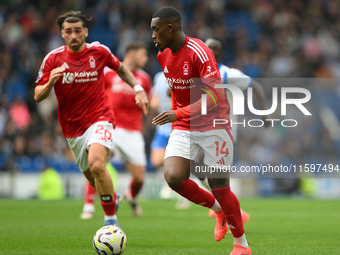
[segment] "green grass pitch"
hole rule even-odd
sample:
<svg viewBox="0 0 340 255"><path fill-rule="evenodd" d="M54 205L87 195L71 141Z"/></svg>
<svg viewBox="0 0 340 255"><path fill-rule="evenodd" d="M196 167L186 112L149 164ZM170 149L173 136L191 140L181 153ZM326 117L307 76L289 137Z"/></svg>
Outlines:
<svg viewBox="0 0 340 255"><path fill-rule="evenodd" d="M340 200L329 200L325 201L281 198L283 199L242 199L241 204L243 209L250 213L251 219L245 226L247 239L250 243L254 255L264 255L268 254L287 255L340 254ZM92 245L92 238L97 229L101 228L103 221L103 213L97 200L97 211L93 219L85 221L78 219L83 205L81 200L46 201L30 200L5 200L0 200L0 254L32 254L47 255L51 254L60 255L78 255L95 254ZM127 235L128 245L125 254L138 255L159 255L196 254L207 255L230 254L233 243L232 237L229 233L220 243L215 241L213 235L215 219L209 218L207 209L194 205L189 209L181 211L174 209L175 201L150 200L141 202L144 212L144 216L140 218L134 218L127 204L123 202L118 214L120 224Z"/></svg>

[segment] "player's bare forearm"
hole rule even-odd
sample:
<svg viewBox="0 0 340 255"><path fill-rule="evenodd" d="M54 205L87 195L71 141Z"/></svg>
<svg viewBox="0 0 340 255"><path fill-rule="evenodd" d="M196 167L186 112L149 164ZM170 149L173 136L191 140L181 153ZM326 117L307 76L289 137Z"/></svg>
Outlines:
<svg viewBox="0 0 340 255"><path fill-rule="evenodd" d="M134 86L138 84L138 83L131 71L122 63L120 63L120 65L116 72L121 79L126 83L133 88Z"/></svg>
<svg viewBox="0 0 340 255"><path fill-rule="evenodd" d="M116 71L119 77L126 83L133 88L135 88L136 84L138 86L140 86L132 73L123 63L120 63L120 66ZM144 114L144 115L148 115L149 111L149 101L146 94L144 90L139 90L141 91L136 92L136 98L135 96L136 103L142 110Z"/></svg>
<svg viewBox="0 0 340 255"><path fill-rule="evenodd" d="M133 88L137 85L140 86L137 81L135 77L129 69L122 63L120 63L120 65L118 69L116 71L119 77L127 84ZM144 115L148 115L149 111L149 101L147 96L146 95L144 90L142 90L137 92L136 93L136 98L135 96L136 103L143 111Z"/></svg>
<svg viewBox="0 0 340 255"><path fill-rule="evenodd" d="M51 87L51 84L47 83L44 85L37 86L35 87L34 96L34 100L39 103L48 97L53 86L53 84Z"/></svg>
<svg viewBox="0 0 340 255"><path fill-rule="evenodd" d="M169 110L167 110L158 115L153 119L152 124L157 125L164 125L164 124L173 122L177 121L177 120L176 116L175 111Z"/></svg>

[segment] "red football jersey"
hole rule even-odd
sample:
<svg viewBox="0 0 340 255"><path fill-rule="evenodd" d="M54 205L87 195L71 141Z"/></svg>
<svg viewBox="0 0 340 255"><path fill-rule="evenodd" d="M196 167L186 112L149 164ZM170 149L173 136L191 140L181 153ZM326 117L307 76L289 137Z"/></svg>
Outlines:
<svg viewBox="0 0 340 255"><path fill-rule="evenodd" d="M223 128L230 129L230 121L229 117L230 109L224 89L215 89L214 84L222 84L217 64L213 53L201 40L193 38L187 37L185 43L181 50L174 54L167 47L163 52L159 52L157 58L162 68L172 93L172 109L175 110L179 108L183 108L190 105L190 116L182 118L172 124L173 129L204 131ZM208 113L205 115L201 114L201 105L195 105L196 109L192 108L194 103L199 102L203 93L206 93L209 92L216 104L208 109ZM213 127L213 119L223 119L228 120L228 124L224 125L223 127L219 126Z"/></svg>
<svg viewBox="0 0 340 255"><path fill-rule="evenodd" d="M107 66L115 70L119 68L120 62L116 56L114 56L108 48L98 42L94 42L90 44L86 43L85 49L79 53L73 53L68 51L66 46L60 47L50 52L44 59L40 69L38 77L35 83L37 86L46 84L49 80L50 72L57 67L64 66L66 70L55 84L54 88L58 103L58 115L64 137L76 137L80 136L86 131L89 126L98 121L108 121L114 124L114 115L108 104L108 99L105 93L103 69Z"/></svg>
<svg viewBox="0 0 340 255"><path fill-rule="evenodd" d="M104 69L106 91L109 96L109 100L115 115L116 126L129 130L142 131L143 115L142 111L140 107L136 105L135 96L136 94L133 89L120 78L117 73L112 70L108 68ZM132 72L138 82L144 89L146 94L148 95L150 91L151 83L151 77L144 71L140 69Z"/></svg>

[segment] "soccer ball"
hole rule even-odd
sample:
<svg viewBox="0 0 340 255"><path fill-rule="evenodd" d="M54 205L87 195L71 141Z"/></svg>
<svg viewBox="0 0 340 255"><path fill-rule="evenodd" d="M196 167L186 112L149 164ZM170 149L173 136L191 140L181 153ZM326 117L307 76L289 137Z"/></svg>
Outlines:
<svg viewBox="0 0 340 255"><path fill-rule="evenodd" d="M104 255L118 255L123 254L126 248L127 244L127 238L124 232L119 227L112 225L108 225L110 226L105 226L99 229L95 234L93 238L93 246L97 254Z"/></svg>

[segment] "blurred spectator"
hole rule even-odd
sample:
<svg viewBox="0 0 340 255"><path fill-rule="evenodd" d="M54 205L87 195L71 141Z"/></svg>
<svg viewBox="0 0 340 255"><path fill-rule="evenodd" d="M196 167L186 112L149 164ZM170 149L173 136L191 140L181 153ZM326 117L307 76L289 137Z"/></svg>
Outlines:
<svg viewBox="0 0 340 255"><path fill-rule="evenodd" d="M16 129L17 129L21 130L27 128L31 120L30 113L26 104L21 97L16 97L15 101L10 105L9 110L10 115L13 120Z"/></svg>
<svg viewBox="0 0 340 255"><path fill-rule="evenodd" d="M49 168L45 168L42 172L40 176L38 190L38 198L42 200L57 200L65 198L65 192L62 180L60 176L56 170L50 167Z"/></svg>
<svg viewBox="0 0 340 255"><path fill-rule="evenodd" d="M5 132L5 127L8 120L10 116L9 116L6 103L6 99L5 96L2 96L0 99L0 137L3 137Z"/></svg>

